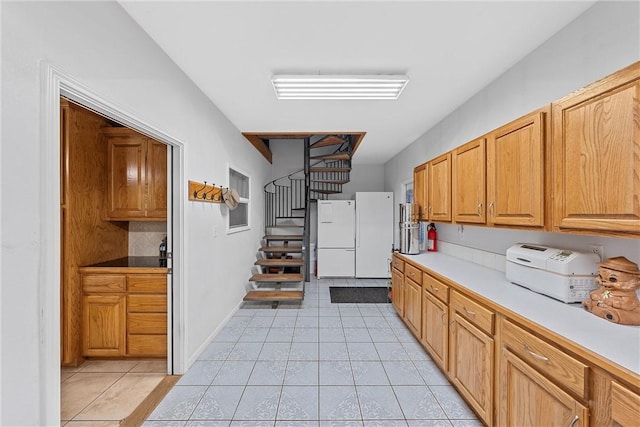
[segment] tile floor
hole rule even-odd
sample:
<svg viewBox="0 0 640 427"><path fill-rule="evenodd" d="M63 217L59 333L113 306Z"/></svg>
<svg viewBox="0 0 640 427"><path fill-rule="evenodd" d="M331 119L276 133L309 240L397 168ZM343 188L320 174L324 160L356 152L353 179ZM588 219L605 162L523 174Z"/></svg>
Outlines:
<svg viewBox="0 0 640 427"><path fill-rule="evenodd" d="M303 427L442 426L457 427L482 425L398 317L390 304L331 304L329 294L329 286L387 286L387 280L315 279L308 283L304 302L300 304L282 304L276 309L265 303L244 304L142 425L147 427L172 426L238 426Z"/></svg>
<svg viewBox="0 0 640 427"><path fill-rule="evenodd" d="M70 368L65 366L61 370L61 426L104 427L114 427L119 426L121 420L129 416L166 375L167 367L166 360L88 360L78 367Z"/></svg>

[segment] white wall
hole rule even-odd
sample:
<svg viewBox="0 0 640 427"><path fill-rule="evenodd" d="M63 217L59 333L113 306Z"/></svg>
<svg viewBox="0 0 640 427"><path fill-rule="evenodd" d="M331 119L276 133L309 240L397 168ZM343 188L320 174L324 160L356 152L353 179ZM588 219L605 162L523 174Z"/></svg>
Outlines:
<svg viewBox="0 0 640 427"><path fill-rule="evenodd" d="M344 185L342 193L330 196L331 199L341 199L346 200L351 199L355 199L355 192L375 192L384 191L384 165L380 164L354 164L350 173L350 182ZM366 139L362 142L366 144ZM355 155L357 157L357 151Z"/></svg>
<svg viewBox="0 0 640 427"><path fill-rule="evenodd" d="M46 61L122 109L133 114L184 144L184 182L175 182L176 188L185 188L187 179L227 184L227 164L250 174L252 181L252 230L231 235L225 234L226 207L216 204L181 201L184 213L184 273L186 358L192 358L224 319L242 299L263 227L262 184L270 177L271 166L242 136L239 132L129 17L116 2L1 2L2 57L1 202L2 207L1 288L0 312L2 357L0 368L0 425L45 425L59 422L49 413L41 413L41 392L45 387L39 361L40 346L43 339L39 314L44 254L40 249L51 242L44 242L46 218L55 218L60 213L43 204L42 173L53 162L59 161L43 156L41 77L41 61ZM58 318L45 318L42 323L59 322ZM217 237L212 237L216 226Z"/></svg>
<svg viewBox="0 0 640 427"><path fill-rule="evenodd" d="M505 73L458 108L384 165L385 191L394 191L397 201L402 192L402 183L411 179L414 167L567 94L630 64L640 59L640 4L636 2L598 2L592 7ZM640 264L640 247L637 240L594 237L465 226L462 238L456 225L438 224L438 238L443 241L502 254L514 243L525 242L544 243L583 251L588 243L599 243L605 245L605 257L622 255Z"/></svg>

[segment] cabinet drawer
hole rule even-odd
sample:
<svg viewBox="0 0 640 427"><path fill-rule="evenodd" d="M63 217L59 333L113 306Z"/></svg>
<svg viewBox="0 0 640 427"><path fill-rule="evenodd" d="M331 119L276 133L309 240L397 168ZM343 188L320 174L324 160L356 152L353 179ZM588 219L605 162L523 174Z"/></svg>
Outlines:
<svg viewBox="0 0 640 427"><path fill-rule="evenodd" d="M166 335L128 335L127 344L127 354L130 356L147 356L162 357L167 355L167 339Z"/></svg>
<svg viewBox="0 0 640 427"><path fill-rule="evenodd" d="M474 325L482 330L489 335L493 335L494 313L488 309L468 298L457 292L452 292L450 308L454 310L467 319Z"/></svg>
<svg viewBox="0 0 640 427"><path fill-rule="evenodd" d="M423 273L422 278L422 282L423 288L431 294L437 297L441 301L445 303L449 303L449 286L434 278L426 273Z"/></svg>
<svg viewBox="0 0 640 427"><path fill-rule="evenodd" d="M166 275L136 275L128 275L128 288L130 293L151 293L166 294L167 280Z"/></svg>
<svg viewBox="0 0 640 427"><path fill-rule="evenodd" d="M122 292L126 291L126 276L122 275L90 274L92 275L82 275L82 285L84 293L97 292Z"/></svg>
<svg viewBox="0 0 640 427"><path fill-rule="evenodd" d="M129 334L167 334L167 315L163 313L129 313L127 316L127 330Z"/></svg>
<svg viewBox="0 0 640 427"><path fill-rule="evenodd" d="M558 385L575 393L582 398L586 398L586 378L588 374L588 367L579 361L507 320L503 321L502 339L503 347L507 347L513 352L539 371L553 379Z"/></svg>
<svg viewBox="0 0 640 427"><path fill-rule="evenodd" d="M400 272L404 272L404 261L400 260L399 258L394 256L392 262L392 266Z"/></svg>
<svg viewBox="0 0 640 427"><path fill-rule="evenodd" d="M167 297L164 295L128 295L127 310L130 313L142 312L143 313L166 313L167 309Z"/></svg>
<svg viewBox="0 0 640 427"><path fill-rule="evenodd" d="M419 285L423 284L422 283L422 271L412 265L406 263L405 268L405 276L410 279Z"/></svg>

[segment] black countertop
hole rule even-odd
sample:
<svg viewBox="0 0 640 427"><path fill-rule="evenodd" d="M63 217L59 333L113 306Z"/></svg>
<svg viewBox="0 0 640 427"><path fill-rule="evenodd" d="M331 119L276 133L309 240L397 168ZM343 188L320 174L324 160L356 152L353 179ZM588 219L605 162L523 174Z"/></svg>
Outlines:
<svg viewBox="0 0 640 427"><path fill-rule="evenodd" d="M113 267L135 268L135 267L142 268L155 268L153 267L167 268L166 259L162 261L159 257L147 256L138 256L134 257L126 257L107 261L85 266L86 267L107 267L115 268Z"/></svg>

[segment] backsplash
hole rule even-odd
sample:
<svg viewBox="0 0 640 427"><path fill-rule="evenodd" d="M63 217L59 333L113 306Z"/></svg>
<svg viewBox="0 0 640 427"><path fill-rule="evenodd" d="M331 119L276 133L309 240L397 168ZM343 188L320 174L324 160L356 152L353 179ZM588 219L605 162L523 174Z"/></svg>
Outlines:
<svg viewBox="0 0 640 427"><path fill-rule="evenodd" d="M438 241L438 251L455 257L481 265L500 271L505 272L506 268L506 256L503 254L498 254L491 252L455 244L443 241Z"/></svg>
<svg viewBox="0 0 640 427"><path fill-rule="evenodd" d="M166 222L145 222L131 221L129 224L129 248L128 250L129 256L159 256L159 246L162 240L167 234L167 226Z"/></svg>

